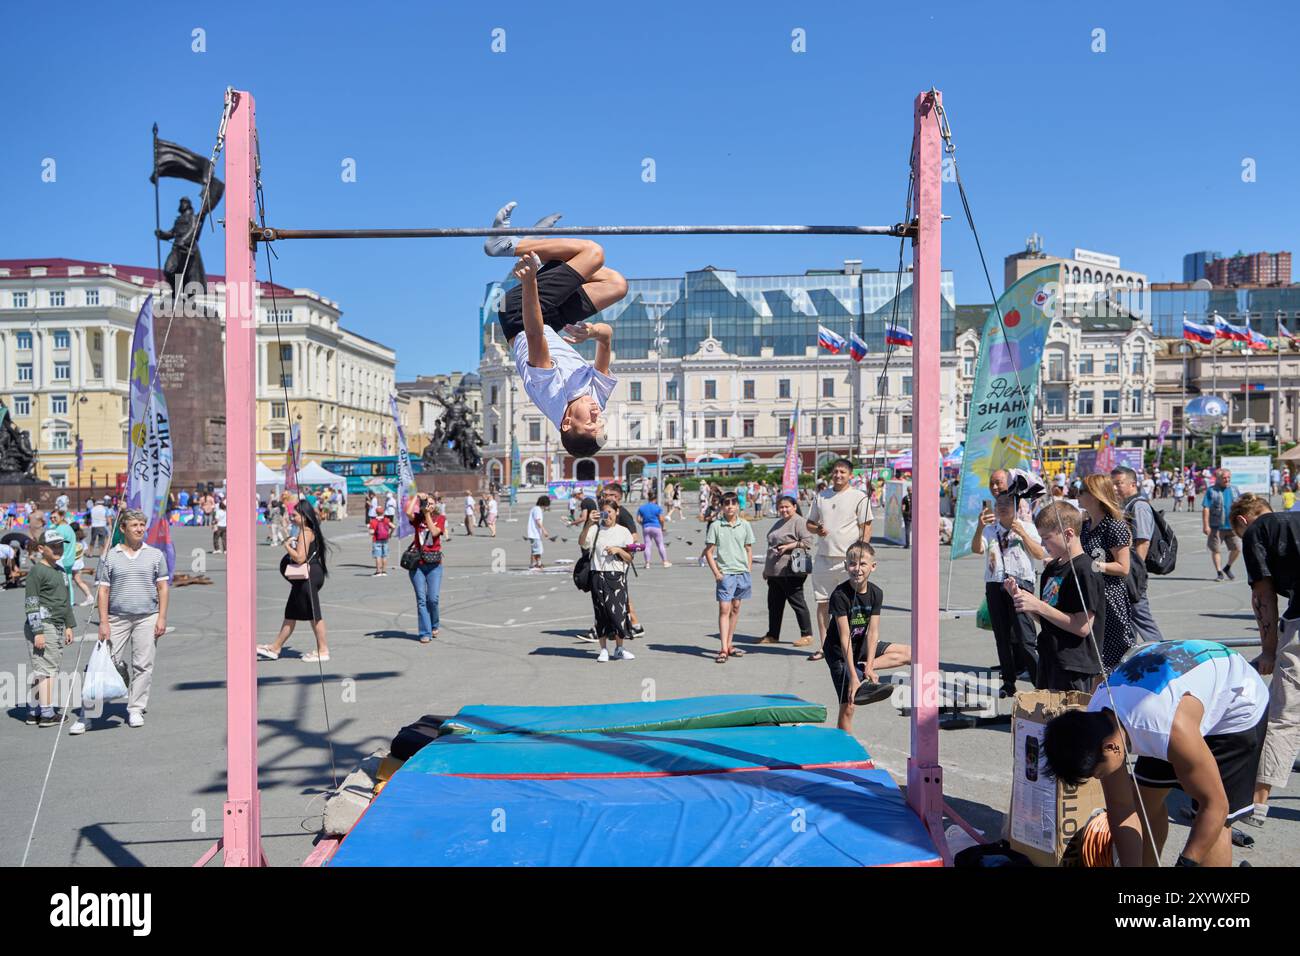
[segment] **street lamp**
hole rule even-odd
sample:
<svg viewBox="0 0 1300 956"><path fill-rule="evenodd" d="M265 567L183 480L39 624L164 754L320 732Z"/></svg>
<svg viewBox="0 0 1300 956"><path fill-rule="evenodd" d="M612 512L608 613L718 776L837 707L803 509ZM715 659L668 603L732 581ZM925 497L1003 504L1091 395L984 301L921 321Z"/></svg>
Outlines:
<svg viewBox="0 0 1300 956"><path fill-rule="evenodd" d="M74 450L77 474L77 484L79 490L82 485L82 464L80 422L80 406L89 402L89 398L79 391L74 393L74 402L76 406L76 418Z"/></svg>
<svg viewBox="0 0 1300 956"><path fill-rule="evenodd" d="M663 318L668 306L664 304L656 304L654 307L656 311L653 320L655 324L655 337L652 341L656 351L656 449L656 477L655 488L657 496L663 485L663 406L662 350L670 341L662 335L664 327Z"/></svg>

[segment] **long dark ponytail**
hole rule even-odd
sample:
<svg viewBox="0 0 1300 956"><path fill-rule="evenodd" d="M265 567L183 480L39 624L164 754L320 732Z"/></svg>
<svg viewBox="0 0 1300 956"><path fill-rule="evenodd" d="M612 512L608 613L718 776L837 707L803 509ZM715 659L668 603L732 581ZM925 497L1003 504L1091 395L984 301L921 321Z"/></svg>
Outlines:
<svg viewBox="0 0 1300 956"><path fill-rule="evenodd" d="M301 516L304 526L313 532L319 561L323 573L327 575L328 571L326 557L327 543L321 527L319 517L309 501L305 497L298 499L294 510Z"/></svg>

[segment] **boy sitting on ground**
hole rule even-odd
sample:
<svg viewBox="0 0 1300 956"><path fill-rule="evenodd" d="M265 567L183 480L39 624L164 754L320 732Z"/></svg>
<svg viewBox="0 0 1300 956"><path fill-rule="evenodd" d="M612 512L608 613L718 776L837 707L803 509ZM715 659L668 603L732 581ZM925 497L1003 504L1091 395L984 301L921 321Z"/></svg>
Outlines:
<svg viewBox="0 0 1300 956"><path fill-rule="evenodd" d="M612 330L606 323L589 323L585 320L623 299L628 287L622 275L604 266L604 250L595 242L579 239L492 237L484 245L489 256L520 256L513 273L521 284L503 298L498 318L529 398L559 430L562 443L569 454L577 458L593 456L607 441L603 410L617 383L610 373ZM572 347L590 339L598 342L594 362L590 364ZM509 227L513 201L498 213L494 226Z"/></svg>
<svg viewBox="0 0 1300 956"><path fill-rule="evenodd" d="M877 671L911 664L910 647L904 644L881 641L879 637L880 612L883 605L883 590L868 579L876 567L874 550L868 542L860 541L848 546L845 561L848 579L833 590L828 603L832 625L825 638L823 654L831 672L839 703L838 728L851 734L855 705L872 703L892 696L893 686L879 684Z"/></svg>

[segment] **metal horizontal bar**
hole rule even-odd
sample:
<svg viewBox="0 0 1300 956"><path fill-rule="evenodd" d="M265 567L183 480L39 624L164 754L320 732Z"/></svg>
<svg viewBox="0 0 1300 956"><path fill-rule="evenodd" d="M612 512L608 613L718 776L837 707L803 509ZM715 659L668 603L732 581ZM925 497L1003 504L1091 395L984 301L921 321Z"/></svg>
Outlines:
<svg viewBox="0 0 1300 956"><path fill-rule="evenodd" d="M287 229L251 225L253 241L271 241L293 239L440 238L459 238L505 236L553 236L564 237L626 235L756 235L779 234L806 235L875 235L901 237L915 234L915 225L900 223L890 226L820 225L679 225L528 227L417 228L407 229Z"/></svg>

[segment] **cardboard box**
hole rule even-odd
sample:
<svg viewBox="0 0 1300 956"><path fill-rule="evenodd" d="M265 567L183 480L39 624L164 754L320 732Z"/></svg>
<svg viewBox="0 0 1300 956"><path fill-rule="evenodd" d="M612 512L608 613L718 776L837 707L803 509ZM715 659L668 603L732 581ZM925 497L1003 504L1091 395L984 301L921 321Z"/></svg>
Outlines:
<svg viewBox="0 0 1300 956"><path fill-rule="evenodd" d="M1048 776L1042 742L1045 726L1054 717L1068 710L1084 708L1090 699L1090 694L1076 692L1034 691L1018 693L1012 721L1013 755L1013 780L1007 834L1012 848L1024 854L1037 866L1058 867L1074 839L1079 836L1093 811L1105 805L1100 780L1090 780L1077 788Z"/></svg>

